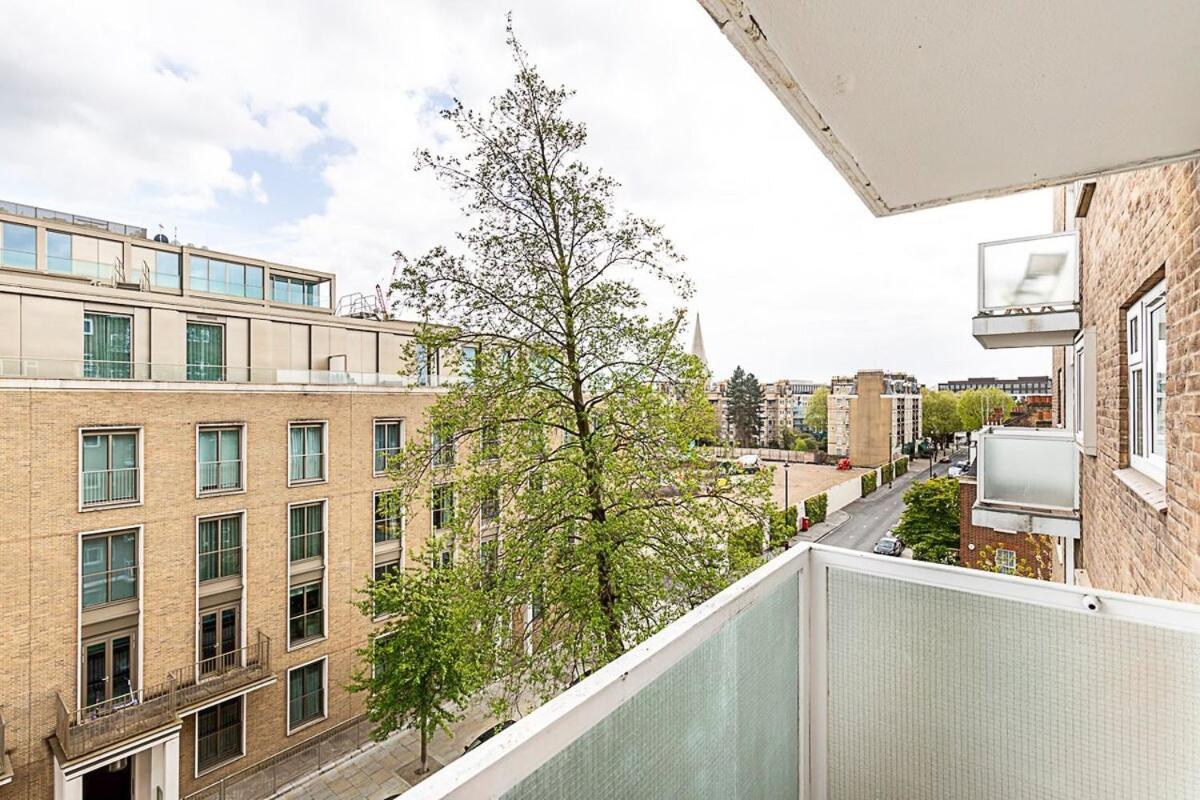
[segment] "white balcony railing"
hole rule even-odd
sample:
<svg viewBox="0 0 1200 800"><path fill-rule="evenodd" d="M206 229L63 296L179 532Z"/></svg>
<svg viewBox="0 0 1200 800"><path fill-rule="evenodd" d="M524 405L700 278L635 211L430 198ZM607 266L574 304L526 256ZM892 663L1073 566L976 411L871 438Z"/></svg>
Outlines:
<svg viewBox="0 0 1200 800"><path fill-rule="evenodd" d="M867 798L1090 798L1200 798L1200 608L961 568L947 567L805 544L782 555L410 790L405 800L655 797L856 800Z"/></svg>
<svg viewBox="0 0 1200 800"><path fill-rule="evenodd" d="M134 467L101 470L86 470L82 472L81 488L82 494L82 506L87 507L115 503L132 502L138 500L139 478L139 467Z"/></svg>
<svg viewBox="0 0 1200 800"><path fill-rule="evenodd" d="M978 314L973 323L975 337L987 348L1070 344L1079 328L1078 238L1074 231L979 244L978 262Z"/></svg>
<svg viewBox="0 0 1200 800"><path fill-rule="evenodd" d="M208 462L198 462L199 482L200 493L221 492L242 489L241 473L241 459L227 459L227 460Z"/></svg>
<svg viewBox="0 0 1200 800"><path fill-rule="evenodd" d="M979 433L976 505L971 514L976 525L1002 529L1078 538L1079 498L1078 453L1073 435L1065 429L1048 429L989 427Z"/></svg>

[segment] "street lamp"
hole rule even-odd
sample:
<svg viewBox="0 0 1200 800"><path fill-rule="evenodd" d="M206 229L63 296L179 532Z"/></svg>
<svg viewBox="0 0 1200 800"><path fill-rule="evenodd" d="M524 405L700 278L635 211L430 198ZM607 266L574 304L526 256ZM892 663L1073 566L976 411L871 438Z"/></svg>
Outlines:
<svg viewBox="0 0 1200 800"><path fill-rule="evenodd" d="M785 503L784 510L786 516L786 512L789 507L789 473L790 461L785 460L784 464L785 476Z"/></svg>

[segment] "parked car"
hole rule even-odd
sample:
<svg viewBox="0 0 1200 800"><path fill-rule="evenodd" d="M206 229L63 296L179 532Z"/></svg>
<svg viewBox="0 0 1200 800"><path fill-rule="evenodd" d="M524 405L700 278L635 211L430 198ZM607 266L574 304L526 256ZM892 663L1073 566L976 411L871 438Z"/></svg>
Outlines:
<svg viewBox="0 0 1200 800"><path fill-rule="evenodd" d="M515 720L508 719L503 721L484 731L469 744L464 749L464 753L469 752L495 736L496 735L515 724Z"/></svg>
<svg viewBox="0 0 1200 800"><path fill-rule="evenodd" d="M899 557L902 553L904 548L903 544L900 539L889 533L881 538L875 546L873 552L877 554Z"/></svg>
<svg viewBox="0 0 1200 800"><path fill-rule="evenodd" d="M760 464L758 455L751 454L740 456L737 460L737 465L744 473L754 473L759 472Z"/></svg>

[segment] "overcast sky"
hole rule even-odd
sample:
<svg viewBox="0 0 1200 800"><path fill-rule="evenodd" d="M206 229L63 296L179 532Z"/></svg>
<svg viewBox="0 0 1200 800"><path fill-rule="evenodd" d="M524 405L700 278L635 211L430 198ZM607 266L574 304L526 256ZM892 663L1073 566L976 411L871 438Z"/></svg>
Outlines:
<svg viewBox="0 0 1200 800"><path fill-rule="evenodd" d="M5 34L0 62L0 198L126 222L214 248L338 273L340 293L369 289L388 274L395 249L415 253L448 239L460 225L456 203L427 175L412 171L414 149L439 144L446 131L436 113L452 96L479 107L511 79L512 65L504 46L504 11L513 9L517 31L547 79L578 90L570 110L590 127L589 161L622 181L621 205L662 222L687 260L711 366L719 378L739 364L763 378L814 378L875 367L914 372L924 383L971 375L1047 374L1049 350L984 351L969 335L976 294L975 246L981 241L1048 232L1052 224L1048 191L881 219L873 217L693 0L487 0L444 0L333 4L309 2L172 4L163 2L39 3L4 3Z"/></svg>

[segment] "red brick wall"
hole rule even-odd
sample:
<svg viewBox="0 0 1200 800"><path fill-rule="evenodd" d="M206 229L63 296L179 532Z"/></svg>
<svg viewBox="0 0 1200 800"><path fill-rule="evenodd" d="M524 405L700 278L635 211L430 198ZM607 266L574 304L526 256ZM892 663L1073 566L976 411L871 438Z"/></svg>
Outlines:
<svg viewBox="0 0 1200 800"><path fill-rule="evenodd" d="M971 509L976 499L977 484L972 480L960 480L959 485L960 520L959 525L960 539L959 558L964 567L979 568L979 560L989 561L995 549L1002 548L1015 551L1019 565L1024 565L1019 574L1060 582L1064 580L1064 553L1056 546L1056 540L1052 537L1038 535L1001 532L990 528L973 525L971 521Z"/></svg>

